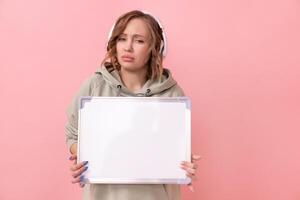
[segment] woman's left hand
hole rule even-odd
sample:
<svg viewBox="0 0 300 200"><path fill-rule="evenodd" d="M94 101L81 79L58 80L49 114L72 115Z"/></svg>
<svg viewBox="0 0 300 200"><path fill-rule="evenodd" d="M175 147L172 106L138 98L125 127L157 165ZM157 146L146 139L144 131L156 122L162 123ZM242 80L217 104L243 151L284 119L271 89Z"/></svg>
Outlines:
<svg viewBox="0 0 300 200"><path fill-rule="evenodd" d="M194 189L192 183L193 180L196 180L197 176L196 178L197 167L198 167L197 163L194 162L201 160L201 156L200 155L196 155L192 154L191 160L193 161L189 162L183 161L181 163L181 168L185 170L186 171L186 175L191 178L192 182L188 184L189 189L193 192L194 192Z"/></svg>

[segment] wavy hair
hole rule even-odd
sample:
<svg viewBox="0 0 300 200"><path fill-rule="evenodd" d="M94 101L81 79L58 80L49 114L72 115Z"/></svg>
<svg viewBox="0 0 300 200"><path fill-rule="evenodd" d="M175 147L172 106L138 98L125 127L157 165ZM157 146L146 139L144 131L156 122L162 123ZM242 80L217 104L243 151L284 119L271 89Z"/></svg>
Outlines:
<svg viewBox="0 0 300 200"><path fill-rule="evenodd" d="M115 69L120 70L121 67L117 59L116 43L120 35L122 34L130 20L137 18L142 19L146 24L149 30L150 34L150 45L149 49L150 53L149 59L147 63L148 64L147 75L147 79L158 80L162 79L163 68L162 64L163 58L160 52L161 45L163 39L162 30L159 25L157 21L150 15L138 10L133 10L122 15L118 18L112 31L111 37L109 39L107 46L107 52L101 64L107 67L112 67Z"/></svg>

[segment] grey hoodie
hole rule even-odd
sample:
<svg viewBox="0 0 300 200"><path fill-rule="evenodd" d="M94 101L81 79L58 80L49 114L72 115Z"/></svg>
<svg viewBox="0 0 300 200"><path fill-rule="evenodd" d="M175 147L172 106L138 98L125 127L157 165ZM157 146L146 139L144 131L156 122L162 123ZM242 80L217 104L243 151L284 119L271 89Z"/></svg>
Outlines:
<svg viewBox="0 0 300 200"><path fill-rule="evenodd" d="M69 150L73 143L77 143L78 129L78 101L81 96L136 96L159 97L172 97L185 96L183 91L172 77L171 73L168 69L164 69L162 81L154 81L148 80L140 90L134 93L128 90L121 80L118 71L108 67L102 66L94 74L84 81L67 110L67 116L68 120L65 128L66 132L66 142ZM128 200L180 200L180 185L164 184L90 184L86 184L84 188L84 200Z"/></svg>

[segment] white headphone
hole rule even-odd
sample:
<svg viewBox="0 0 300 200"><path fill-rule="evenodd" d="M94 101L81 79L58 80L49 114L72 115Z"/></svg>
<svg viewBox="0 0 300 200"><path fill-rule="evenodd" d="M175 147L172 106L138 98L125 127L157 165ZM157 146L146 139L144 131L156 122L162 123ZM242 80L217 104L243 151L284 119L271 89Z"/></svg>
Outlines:
<svg viewBox="0 0 300 200"><path fill-rule="evenodd" d="M167 50L167 43L166 38L165 31L159 19L154 16L148 12L144 11L140 11L143 12L145 14L152 16L156 21L160 27L162 31L163 40L161 41L160 52L164 58L165 56L166 58ZM116 22L115 22L110 30L108 37L108 41L110 40L113 30L115 26Z"/></svg>

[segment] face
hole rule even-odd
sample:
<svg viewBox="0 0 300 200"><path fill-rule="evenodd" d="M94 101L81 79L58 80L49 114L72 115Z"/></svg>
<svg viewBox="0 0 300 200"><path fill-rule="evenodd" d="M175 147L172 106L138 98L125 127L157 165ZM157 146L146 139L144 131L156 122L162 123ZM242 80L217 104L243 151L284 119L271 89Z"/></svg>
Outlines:
<svg viewBox="0 0 300 200"><path fill-rule="evenodd" d="M150 53L149 52L150 38L150 34L147 26L145 22L141 19L136 18L131 20L127 25L123 33L118 38L116 46L117 53L117 57L118 61L121 66L121 69L125 70L132 71L146 70L146 64L149 58Z"/></svg>

